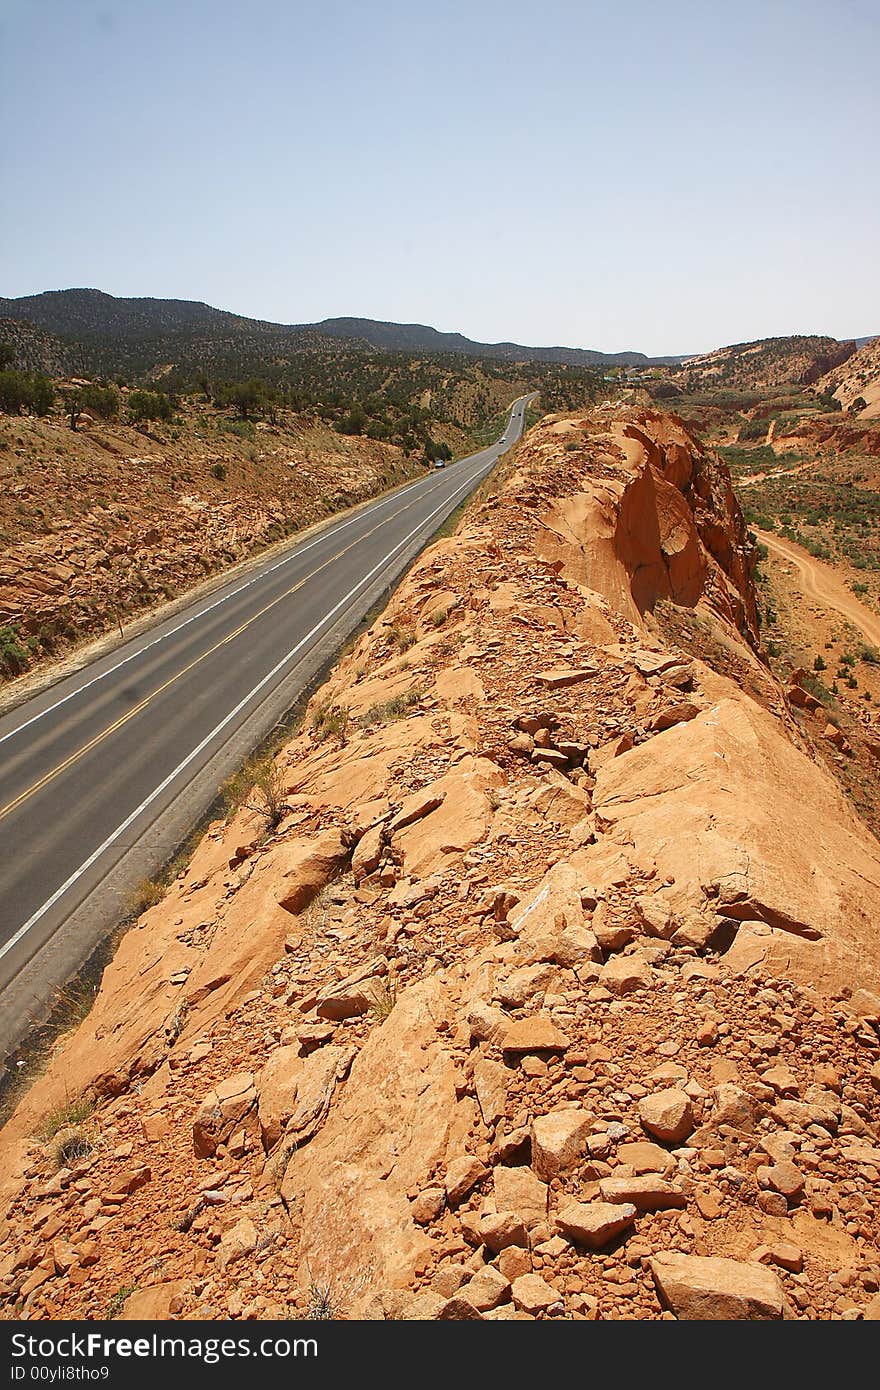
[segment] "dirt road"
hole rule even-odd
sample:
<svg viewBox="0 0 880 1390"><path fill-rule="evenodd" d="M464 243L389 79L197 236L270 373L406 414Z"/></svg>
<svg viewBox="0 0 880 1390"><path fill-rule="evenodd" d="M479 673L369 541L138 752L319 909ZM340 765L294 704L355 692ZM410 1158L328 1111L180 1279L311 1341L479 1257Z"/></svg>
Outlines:
<svg viewBox="0 0 880 1390"><path fill-rule="evenodd" d="M807 597L838 612L861 632L868 644L880 648L880 617L860 602L832 567L814 558L800 546L771 533L756 531L756 535L772 554L791 562L798 569L802 591Z"/></svg>

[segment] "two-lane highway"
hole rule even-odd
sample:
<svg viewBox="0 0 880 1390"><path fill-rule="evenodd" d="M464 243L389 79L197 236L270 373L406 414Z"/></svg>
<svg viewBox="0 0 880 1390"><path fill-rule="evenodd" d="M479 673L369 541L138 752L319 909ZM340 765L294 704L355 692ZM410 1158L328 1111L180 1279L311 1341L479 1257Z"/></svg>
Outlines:
<svg viewBox="0 0 880 1390"><path fill-rule="evenodd" d="M0 1058L14 1047L57 989L79 968L115 921L134 887L162 863L215 798L220 785L296 699L425 543L521 435L527 397L513 404L504 434L495 445L382 497L338 519L159 625L37 696L0 720Z"/></svg>

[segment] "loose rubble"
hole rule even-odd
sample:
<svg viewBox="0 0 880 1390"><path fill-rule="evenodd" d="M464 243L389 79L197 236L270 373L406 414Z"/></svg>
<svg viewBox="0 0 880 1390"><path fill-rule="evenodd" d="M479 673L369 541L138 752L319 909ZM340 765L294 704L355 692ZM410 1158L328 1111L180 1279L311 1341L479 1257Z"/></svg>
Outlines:
<svg viewBox="0 0 880 1390"><path fill-rule="evenodd" d="M873 990L880 956L880 850L791 725L783 692L758 661L747 538L723 471L673 417L626 409L544 420L518 449L511 472L475 506L459 535L432 546L315 698L304 731L279 755L286 814L271 833L249 806L211 828L185 872L122 940L91 1015L64 1044L0 1136L3 1160L0 1296L7 1318L305 1318L328 1306L332 1316L402 1319L875 1318L880 1314L880 1002ZM760 700L686 651L663 643L651 613L664 600L694 607L735 652ZM326 709L344 711L337 734L324 731Z"/></svg>

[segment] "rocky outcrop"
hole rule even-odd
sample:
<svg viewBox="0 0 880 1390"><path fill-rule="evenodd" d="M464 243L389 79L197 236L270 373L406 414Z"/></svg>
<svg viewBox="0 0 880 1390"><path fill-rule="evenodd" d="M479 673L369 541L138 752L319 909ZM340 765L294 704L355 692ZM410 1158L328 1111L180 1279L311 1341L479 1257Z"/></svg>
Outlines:
<svg viewBox="0 0 880 1390"><path fill-rule="evenodd" d="M757 617L751 579L754 552L726 472L676 417L645 410L623 421L609 420L608 437L615 453L585 481L584 489L552 500L538 537L538 553L559 567L560 574L598 592L624 616L636 620L663 598L692 608L703 601L756 643ZM576 446L579 433L586 448L595 425L587 422L582 433L565 425L568 446ZM624 460L613 472L609 465L613 456ZM549 435L545 447L552 451L555 441Z"/></svg>
<svg viewBox="0 0 880 1390"><path fill-rule="evenodd" d="M671 416L617 409L542 423L520 447L508 475L470 513L460 533L431 547L314 700L345 712L336 737L312 720L278 757L287 814L272 834L249 807L212 828L168 893L123 939L88 1018L65 1042L0 1136L5 1222L0 1233L0 1295L8 1312L37 1318L102 1317L119 1288L132 1289L125 1317L616 1318L875 1318L877 1311L880 1060L880 850L789 721L785 699L750 647L748 555L723 473ZM663 596L723 638L763 703L681 647L661 641L650 610Z"/></svg>
<svg viewBox="0 0 880 1390"><path fill-rule="evenodd" d="M880 336L865 344L847 358L829 365L822 376L815 380L815 388L819 393L832 393L845 411L855 415L861 420L880 418Z"/></svg>

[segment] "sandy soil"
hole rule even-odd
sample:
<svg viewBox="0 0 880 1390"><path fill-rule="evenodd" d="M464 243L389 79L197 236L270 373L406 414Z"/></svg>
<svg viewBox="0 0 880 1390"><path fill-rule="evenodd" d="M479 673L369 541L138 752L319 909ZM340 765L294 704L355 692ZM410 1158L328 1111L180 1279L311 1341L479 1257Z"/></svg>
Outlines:
<svg viewBox="0 0 880 1390"><path fill-rule="evenodd" d="M815 559L803 548L772 533L756 531L758 538L769 550L794 564L798 570L803 590L807 596L838 612L860 630L869 644L880 646L880 618L856 599L844 582L831 567Z"/></svg>

